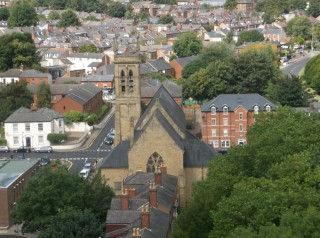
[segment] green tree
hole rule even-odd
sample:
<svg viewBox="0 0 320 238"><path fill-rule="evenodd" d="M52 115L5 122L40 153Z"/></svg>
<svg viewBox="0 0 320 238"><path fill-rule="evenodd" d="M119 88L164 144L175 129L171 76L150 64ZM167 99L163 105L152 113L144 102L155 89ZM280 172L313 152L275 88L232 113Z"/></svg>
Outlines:
<svg viewBox="0 0 320 238"><path fill-rule="evenodd" d="M226 0L226 2L224 4L224 8L231 11L235 9L237 5L237 1L235 0Z"/></svg>
<svg viewBox="0 0 320 238"><path fill-rule="evenodd" d="M46 16L43 14L37 14L38 21L43 21L47 20Z"/></svg>
<svg viewBox="0 0 320 238"><path fill-rule="evenodd" d="M193 32L189 32L191 33L184 33L178 36L177 40L173 42L173 49L175 53L178 57L185 57L193 55L196 55L201 51L202 47L202 43L198 36Z"/></svg>
<svg viewBox="0 0 320 238"><path fill-rule="evenodd" d="M78 52L83 53L89 52L92 53L98 53L98 51L97 47L93 44L83 44L85 45L81 45L78 49Z"/></svg>
<svg viewBox="0 0 320 238"><path fill-rule="evenodd" d="M153 0L153 3L159 4L163 4L176 5L177 3L177 1L175 0Z"/></svg>
<svg viewBox="0 0 320 238"><path fill-rule="evenodd" d="M114 17L120 18L124 17L127 10L127 7L123 4L119 2L112 2L108 7L107 13L109 16Z"/></svg>
<svg viewBox="0 0 320 238"><path fill-rule="evenodd" d="M37 107L39 108L48 107L46 108L51 108L51 93L49 85L43 82L42 81L39 85L37 93Z"/></svg>
<svg viewBox="0 0 320 238"><path fill-rule="evenodd" d="M174 23L174 19L171 15L167 14L168 15L161 15L158 21L159 24L167 24Z"/></svg>
<svg viewBox="0 0 320 238"><path fill-rule="evenodd" d="M86 209L83 211L72 208L67 208L60 212L52 218L52 220L48 226L45 230L41 231L38 237L41 238L64 237L74 237L75 233L77 238L91 238L102 237L103 233L103 230L99 221L91 211Z"/></svg>
<svg viewBox="0 0 320 238"><path fill-rule="evenodd" d="M239 37L239 39L237 43L239 45L243 44L245 42L252 42L263 41L264 39L264 37L262 33L257 30L250 30L246 31L241 31Z"/></svg>
<svg viewBox="0 0 320 238"><path fill-rule="evenodd" d="M307 1L309 2L309 6L307 10L307 14L308 14L314 17L318 17L320 14L320 2L316 0L309 0L311 1Z"/></svg>
<svg viewBox="0 0 320 238"><path fill-rule="evenodd" d="M7 7L1 7L0 10L0 20L3 21L7 21L7 20L9 17L9 11Z"/></svg>
<svg viewBox="0 0 320 238"><path fill-rule="evenodd" d="M1 90L0 95L0 122L3 122L12 113L16 110L22 107L30 108L30 106L33 102L33 98L30 91L27 88L27 83L24 81L18 81L20 82L11 83L7 85Z"/></svg>
<svg viewBox="0 0 320 238"><path fill-rule="evenodd" d="M14 1L10 7L9 8L10 15L8 19L8 26L10 27L31 26L35 26L37 25L38 17L34 7L29 1L23 0L17 0L19 1Z"/></svg>
<svg viewBox="0 0 320 238"><path fill-rule="evenodd" d="M307 85L314 89L317 93L318 95L320 92L320 55L317 55L307 62L304 73L303 79L306 81Z"/></svg>
<svg viewBox="0 0 320 238"><path fill-rule="evenodd" d="M320 196L318 184L320 177L320 170L319 166L320 150L317 145L320 141L318 123L320 115L316 113L310 115L287 108L280 108L276 113L260 113L256 118L256 122L247 133L248 143L245 147L235 146L230 149L227 154L218 156L210 165L206 179L195 184L192 190L192 197L177 219L175 228L170 237L208 237L212 238L221 237L241 238L316 237L319 235L318 227L320 206L319 202ZM211 222L206 223L210 218Z"/></svg>
<svg viewBox="0 0 320 238"><path fill-rule="evenodd" d="M85 118L85 114L81 112L73 110L70 111L65 113L64 116L65 121L68 125L68 123L77 122L83 122Z"/></svg>
<svg viewBox="0 0 320 238"><path fill-rule="evenodd" d="M92 218L94 213L101 225L105 224L105 209L109 207L113 193L110 187L105 186L105 182L99 184L100 178L96 182L97 184L92 185L87 181L73 173L69 173L64 166L58 166L56 171L53 173L50 167L43 168L38 174L35 179L30 180L26 185L24 191L17 202L16 210L13 213L14 223L19 224L23 223L22 232L44 231L43 237L47 237L48 232L52 231L59 234L59 230L55 230L61 221L70 218L65 227L61 225L61 229L68 229L68 233L80 226L84 227L78 233L84 235L93 230L94 234L98 231L100 226L96 227L87 227L82 222L87 219L83 216L79 217L75 222L72 218L76 216L79 210ZM92 213L91 215L85 210L90 210ZM76 210L70 213L70 209ZM104 216L100 215L104 212ZM70 228L66 227L70 224ZM91 221L95 223L95 220Z"/></svg>
<svg viewBox="0 0 320 238"><path fill-rule="evenodd" d="M69 9L66 9L62 14L58 24L58 27L63 27L65 28L71 26L80 26L81 24L77 15L73 10Z"/></svg>
<svg viewBox="0 0 320 238"><path fill-rule="evenodd" d="M50 20L56 20L60 19L60 14L55 10L53 10L49 13L48 18Z"/></svg>
<svg viewBox="0 0 320 238"><path fill-rule="evenodd" d="M4 71L13 68L18 68L22 65L27 68L36 68L39 66L40 58L38 54L34 43L32 39L31 34L27 33L13 33L11 34L7 34L0 37L0 71Z"/></svg>
<svg viewBox="0 0 320 238"><path fill-rule="evenodd" d="M302 16L303 17L296 17L291 20L287 23L286 31L287 35L295 37L303 37L304 40L310 39L311 27L312 27L310 19L306 17Z"/></svg>

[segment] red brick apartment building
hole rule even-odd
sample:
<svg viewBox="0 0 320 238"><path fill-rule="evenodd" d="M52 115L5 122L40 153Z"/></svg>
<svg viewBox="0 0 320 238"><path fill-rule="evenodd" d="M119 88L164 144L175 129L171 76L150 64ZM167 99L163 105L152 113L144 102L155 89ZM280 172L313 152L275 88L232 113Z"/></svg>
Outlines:
<svg viewBox="0 0 320 238"><path fill-rule="evenodd" d="M10 217L10 213L15 209L16 203L24 189L26 183L29 179L35 175L39 168L40 164L39 159L26 159L22 160L14 159L5 159L0 161L0 230L4 230L9 229L12 225L12 221Z"/></svg>
<svg viewBox="0 0 320 238"><path fill-rule="evenodd" d="M246 144L247 142L246 134L248 129L255 121L255 115L256 115L262 112L270 112L276 110L276 105L265 98L258 94L222 94L203 105L201 109L202 117L202 126L201 128L202 138L205 143L210 144L217 150L226 149L230 148L233 144Z"/></svg>

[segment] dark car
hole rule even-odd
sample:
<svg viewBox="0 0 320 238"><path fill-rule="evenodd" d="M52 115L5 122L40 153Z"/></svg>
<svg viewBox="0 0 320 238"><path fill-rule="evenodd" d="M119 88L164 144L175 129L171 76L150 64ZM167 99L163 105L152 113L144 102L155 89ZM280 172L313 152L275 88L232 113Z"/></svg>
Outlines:
<svg viewBox="0 0 320 238"><path fill-rule="evenodd" d="M40 161L40 165L43 166L44 166L50 163L50 161L49 157L45 156L43 156Z"/></svg>
<svg viewBox="0 0 320 238"><path fill-rule="evenodd" d="M14 152L27 153L31 152L31 148L26 146L22 146L18 148L13 150Z"/></svg>
<svg viewBox="0 0 320 238"><path fill-rule="evenodd" d="M109 137L105 138L104 142L109 145L112 145L114 141L113 137L107 136Z"/></svg>
<svg viewBox="0 0 320 238"><path fill-rule="evenodd" d="M35 152L40 153L52 153L53 152L53 148L50 146L42 146L39 148L35 149Z"/></svg>

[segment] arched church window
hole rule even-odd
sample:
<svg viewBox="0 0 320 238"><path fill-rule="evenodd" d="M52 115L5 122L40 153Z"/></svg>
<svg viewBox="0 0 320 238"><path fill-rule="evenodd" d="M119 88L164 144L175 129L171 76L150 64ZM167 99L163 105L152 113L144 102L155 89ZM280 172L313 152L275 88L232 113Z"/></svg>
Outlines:
<svg viewBox="0 0 320 238"><path fill-rule="evenodd" d="M129 92L133 92L133 74L132 70L129 70L129 79L128 77L129 81Z"/></svg>
<svg viewBox="0 0 320 238"><path fill-rule="evenodd" d="M121 88L121 92L125 92L125 74L123 70L121 70L121 75L120 73L121 78L121 82L120 86Z"/></svg>
<svg viewBox="0 0 320 238"><path fill-rule="evenodd" d="M147 164L147 171L148 173L152 172L155 172L157 167L164 163L162 157L156 152L154 152L149 158Z"/></svg>

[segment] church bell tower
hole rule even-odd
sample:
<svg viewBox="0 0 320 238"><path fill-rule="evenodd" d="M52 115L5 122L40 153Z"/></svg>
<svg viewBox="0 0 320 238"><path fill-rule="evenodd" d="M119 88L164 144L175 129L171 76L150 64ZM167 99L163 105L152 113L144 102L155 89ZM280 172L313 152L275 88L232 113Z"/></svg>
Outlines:
<svg viewBox="0 0 320 238"><path fill-rule="evenodd" d="M115 87L116 97L115 104L116 102L115 115L115 129L116 133L114 141L114 146L117 146L121 141L132 140L133 138L134 127L140 117L141 113L141 106L140 83L140 60L139 53L130 53L118 54L115 50L114 66L115 64L114 73Z"/></svg>

